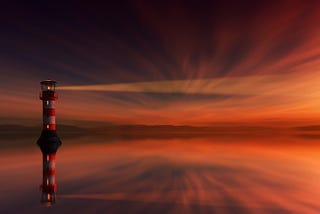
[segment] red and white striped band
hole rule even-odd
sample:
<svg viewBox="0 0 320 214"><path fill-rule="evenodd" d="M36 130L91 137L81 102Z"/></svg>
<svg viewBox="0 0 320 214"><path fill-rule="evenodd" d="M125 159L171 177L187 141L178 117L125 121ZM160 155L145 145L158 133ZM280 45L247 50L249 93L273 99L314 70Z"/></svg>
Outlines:
<svg viewBox="0 0 320 214"><path fill-rule="evenodd" d="M56 192L57 188L57 186L55 182L55 171L56 173L55 166L55 154L43 154L43 182L41 188L42 188L42 192L47 193Z"/></svg>
<svg viewBox="0 0 320 214"><path fill-rule="evenodd" d="M55 112L55 100L43 100L43 130L56 130Z"/></svg>

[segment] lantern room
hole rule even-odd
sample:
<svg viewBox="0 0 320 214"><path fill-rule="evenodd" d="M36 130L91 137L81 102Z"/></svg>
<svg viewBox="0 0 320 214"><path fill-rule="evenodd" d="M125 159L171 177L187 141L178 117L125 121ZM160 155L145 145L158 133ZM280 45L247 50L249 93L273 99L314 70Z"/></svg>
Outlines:
<svg viewBox="0 0 320 214"><path fill-rule="evenodd" d="M41 90L44 91L50 91L54 92L55 91L56 81L50 80L45 80L40 82L41 86Z"/></svg>
<svg viewBox="0 0 320 214"><path fill-rule="evenodd" d="M41 88L40 99L45 101L52 100L57 100L57 94L55 93L56 81L50 80L45 80L40 82Z"/></svg>

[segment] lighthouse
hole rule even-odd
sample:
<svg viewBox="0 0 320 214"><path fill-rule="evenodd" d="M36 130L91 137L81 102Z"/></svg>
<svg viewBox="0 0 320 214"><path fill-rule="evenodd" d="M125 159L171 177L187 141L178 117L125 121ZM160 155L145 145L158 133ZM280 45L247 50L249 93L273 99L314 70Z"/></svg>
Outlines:
<svg viewBox="0 0 320 214"><path fill-rule="evenodd" d="M40 137L37 142L37 143L41 150L43 158L43 175L41 188L42 194L41 199L41 203L45 205L49 206L55 203L55 199L57 187L55 179L55 166L56 154L57 150L61 144L61 142L56 132L55 111L55 102L57 99L57 95L55 91L56 82L51 80L45 80L40 82L41 85L40 100L42 100L43 112L43 123L42 132Z"/></svg>

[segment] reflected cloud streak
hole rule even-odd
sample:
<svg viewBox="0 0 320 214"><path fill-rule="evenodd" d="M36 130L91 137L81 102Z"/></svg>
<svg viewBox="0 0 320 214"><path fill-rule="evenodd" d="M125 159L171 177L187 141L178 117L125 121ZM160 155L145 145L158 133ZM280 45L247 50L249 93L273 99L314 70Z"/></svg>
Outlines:
<svg viewBox="0 0 320 214"><path fill-rule="evenodd" d="M234 138L217 138L168 139L164 140L156 139L117 141L106 143L95 141L89 144L75 144L66 139L65 145L59 154L58 167L60 189L57 195L57 205L52 208L52 212L65 212L69 210L71 205L73 211L80 212L97 212L102 209L114 213L132 212L147 213L216 213L317 213L319 209L320 187L319 183L320 173L317 169L320 165L319 153L320 147L311 140L284 136L279 136L268 139L258 137L241 140ZM35 151L28 154L20 152L2 154L0 161L6 158L8 165L0 167L0 172L6 176L0 178L0 182L8 184L0 189L9 193L1 201L0 211L21 211L21 207L11 207L17 198L26 198L22 203L28 204L32 213L42 213L38 201L38 192L30 186L37 186L41 174L40 155ZM27 181L22 184L20 178L23 174ZM16 157L21 157L25 160L24 164ZM37 180L34 175L39 175Z"/></svg>

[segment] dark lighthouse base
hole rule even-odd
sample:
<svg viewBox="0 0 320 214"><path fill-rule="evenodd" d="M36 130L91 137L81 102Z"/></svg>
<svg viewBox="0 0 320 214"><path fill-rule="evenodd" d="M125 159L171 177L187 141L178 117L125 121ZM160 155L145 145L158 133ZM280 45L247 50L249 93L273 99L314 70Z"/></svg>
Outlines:
<svg viewBox="0 0 320 214"><path fill-rule="evenodd" d="M58 136L55 130L43 130L40 137L37 142L37 144L40 148L43 154L57 153L57 150L61 144L61 141Z"/></svg>

